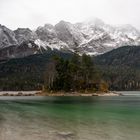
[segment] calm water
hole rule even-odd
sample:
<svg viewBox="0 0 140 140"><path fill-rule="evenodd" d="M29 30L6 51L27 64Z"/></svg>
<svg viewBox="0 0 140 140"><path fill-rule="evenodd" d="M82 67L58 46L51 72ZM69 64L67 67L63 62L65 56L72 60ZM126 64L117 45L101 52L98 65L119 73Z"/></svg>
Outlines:
<svg viewBox="0 0 140 140"><path fill-rule="evenodd" d="M0 140L140 140L140 92L139 95L135 96L109 97L45 97L0 97Z"/></svg>

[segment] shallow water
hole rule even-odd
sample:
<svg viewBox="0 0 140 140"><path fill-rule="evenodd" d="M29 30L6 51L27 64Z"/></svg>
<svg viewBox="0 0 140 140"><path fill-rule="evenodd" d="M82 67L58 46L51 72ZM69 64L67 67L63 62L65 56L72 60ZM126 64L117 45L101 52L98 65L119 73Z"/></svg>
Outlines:
<svg viewBox="0 0 140 140"><path fill-rule="evenodd" d="M140 140L140 96L134 96L130 96L110 97L0 97L0 140Z"/></svg>

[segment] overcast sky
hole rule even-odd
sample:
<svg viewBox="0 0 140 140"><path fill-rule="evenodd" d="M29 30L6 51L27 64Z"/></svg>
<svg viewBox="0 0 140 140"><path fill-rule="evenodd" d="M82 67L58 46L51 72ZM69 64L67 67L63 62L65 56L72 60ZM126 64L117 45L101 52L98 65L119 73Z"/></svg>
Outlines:
<svg viewBox="0 0 140 140"><path fill-rule="evenodd" d="M140 0L0 0L0 24L2 24L12 29L15 29L19 27L28 27L32 29L34 29L39 26L43 25L47 23L55 24L61 20L65 20L73 23L82 21L89 18L94 17L100 18L101 19L105 22L109 24L131 24L140 30Z"/></svg>

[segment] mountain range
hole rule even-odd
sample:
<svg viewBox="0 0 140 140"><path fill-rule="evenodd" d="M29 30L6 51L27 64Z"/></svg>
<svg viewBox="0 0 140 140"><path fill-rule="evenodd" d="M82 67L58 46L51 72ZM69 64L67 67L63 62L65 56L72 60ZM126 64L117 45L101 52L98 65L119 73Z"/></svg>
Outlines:
<svg viewBox="0 0 140 140"><path fill-rule="evenodd" d="M89 55L99 55L117 48L122 46L131 45L140 45L140 33L137 29L130 25L114 26L109 25L104 23L102 20L96 18L91 20L79 23L73 24L69 22L64 21L60 21L59 23L54 26L50 24L46 24L43 26L38 27L36 30L32 30L28 28L17 28L19 29L13 31L2 25L0 25L0 60L15 58L19 58L24 57L35 54L39 54L44 52L50 49L52 50L54 49L58 50L71 52L75 52L75 51L81 54L85 53Z"/></svg>

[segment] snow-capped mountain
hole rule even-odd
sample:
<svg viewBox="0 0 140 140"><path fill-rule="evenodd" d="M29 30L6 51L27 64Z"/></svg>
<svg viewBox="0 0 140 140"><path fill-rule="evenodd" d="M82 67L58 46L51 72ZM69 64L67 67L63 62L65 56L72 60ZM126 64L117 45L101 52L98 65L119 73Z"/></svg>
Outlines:
<svg viewBox="0 0 140 140"><path fill-rule="evenodd" d="M9 29L4 26L0 25L0 49L2 49L11 45L14 45L18 44L17 39L16 41L15 35L13 31Z"/></svg>
<svg viewBox="0 0 140 140"><path fill-rule="evenodd" d="M127 45L140 45L140 33L137 29L130 25L114 26L109 25L104 23L102 20L96 18L92 20L88 20L80 23L73 24L69 22L64 21L60 21L59 23L54 26L50 24L46 24L43 26L38 27L35 31L33 31L27 28L18 28L17 30L13 31L9 29L4 26L0 25L0 59L23 57L34 54L41 53L48 50L48 48L53 49L72 51L72 52L76 51L80 54L86 53L87 54L92 55L96 55L104 53L116 48Z"/></svg>
<svg viewBox="0 0 140 140"><path fill-rule="evenodd" d="M79 49L81 49L86 53L92 54L93 51L93 54L97 54L104 53L111 50L122 46L129 45L139 45L140 43L140 32L130 25L116 26L112 26L104 23L104 22L99 19L93 19L93 20L80 23L76 24L77 28L83 33L86 39L84 43L80 44Z"/></svg>
<svg viewBox="0 0 140 140"><path fill-rule="evenodd" d="M16 40L18 41L18 44L20 44L24 42L25 41L34 40L38 39L38 38L35 32L30 30L29 28L18 28L18 29L14 31Z"/></svg>
<svg viewBox="0 0 140 140"><path fill-rule="evenodd" d="M37 28L36 33L38 37L37 41L36 39L35 42L39 47L47 48L46 49L48 48L61 50L62 49L69 49L69 48L68 44L67 44L58 38L58 36L56 30L54 26L50 24L45 24L42 28L41 26Z"/></svg>
<svg viewBox="0 0 140 140"><path fill-rule="evenodd" d="M11 45L8 47L4 48L0 50L0 60L10 59L15 58L20 58L35 54L44 52L45 50L43 48L39 49L38 46L33 42L35 41L25 41L23 42L19 45Z"/></svg>
<svg viewBox="0 0 140 140"><path fill-rule="evenodd" d="M84 40L85 39L81 31L79 30L78 29L76 26L68 22L62 21L59 22L59 23L55 25L55 29L57 34L57 37L62 41L66 43L67 43L71 50L72 49L77 48Z"/></svg>

